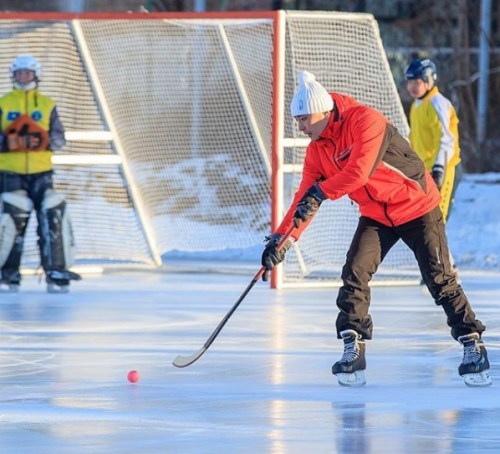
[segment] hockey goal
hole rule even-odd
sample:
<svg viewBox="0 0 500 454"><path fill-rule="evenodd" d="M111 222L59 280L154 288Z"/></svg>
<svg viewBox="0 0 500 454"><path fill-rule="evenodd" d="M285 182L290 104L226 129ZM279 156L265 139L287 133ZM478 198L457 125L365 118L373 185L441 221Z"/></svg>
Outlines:
<svg viewBox="0 0 500 454"><path fill-rule="evenodd" d="M362 102L382 110L406 136L408 128L379 36L377 24L370 14L283 12L151 14L0 14L0 92L11 90L8 67L17 54L32 54L43 63L40 91L54 98L67 132L68 145L54 156L56 188L65 194L69 202L77 242L76 259L78 264L138 264L159 265L172 258L190 253L213 253L214 258L228 256L226 251L261 252L264 236L277 226L298 184L307 140L299 134L288 108L295 86L296 73L309 69L327 89L350 94ZM345 200L326 204L273 279L273 287L331 283L337 281L358 215L357 208ZM417 277L414 258L401 246L389 254L378 276L390 281ZM34 219L30 221L24 263L25 267L38 264Z"/></svg>

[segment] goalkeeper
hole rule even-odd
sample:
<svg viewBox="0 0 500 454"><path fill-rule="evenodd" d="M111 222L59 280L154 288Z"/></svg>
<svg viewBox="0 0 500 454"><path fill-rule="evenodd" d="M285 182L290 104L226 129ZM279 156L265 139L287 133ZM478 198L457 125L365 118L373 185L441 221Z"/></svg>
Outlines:
<svg viewBox="0 0 500 454"><path fill-rule="evenodd" d="M70 280L80 278L77 274L70 272L68 268L72 265L74 244L70 220L64 197L53 190L53 171L51 159L54 150L58 150L65 145L64 130L58 115L55 101L38 91L38 85L41 75L41 66L36 58L26 55L16 57L9 70L14 89L0 98L0 286L2 291L18 292L21 280L20 265L25 233L32 209L36 210L38 224L37 233L42 265L46 275L47 291L54 293L65 293L69 291Z"/></svg>
<svg viewBox="0 0 500 454"><path fill-rule="evenodd" d="M290 241L281 249L276 246L294 222L298 226L293 235L296 241L326 199L335 200L347 195L359 205L361 215L341 275L343 284L338 293L337 304L339 311L336 324L338 338L344 340L344 354L341 360L334 364L332 371L339 378L365 369L365 339L372 339L373 323L369 314L370 298L369 282L390 249L401 239L409 246L414 253L424 280L436 304L444 309L452 337L464 345L464 358L459 370L460 375L486 373L474 383L486 386L491 382L486 372L489 366L481 336L485 327L476 317L451 268L442 212L439 207L440 194L430 174L422 161L396 129L381 113L345 95L327 92L309 72L301 72L299 76L299 85L291 102L291 113L298 123L299 130L312 140L306 151L302 179L291 206L277 230L269 239L262 256L262 265L269 271L284 259L284 255L291 246ZM365 380L361 377L345 385L363 385ZM334 231L324 231L324 237L336 236Z"/></svg>

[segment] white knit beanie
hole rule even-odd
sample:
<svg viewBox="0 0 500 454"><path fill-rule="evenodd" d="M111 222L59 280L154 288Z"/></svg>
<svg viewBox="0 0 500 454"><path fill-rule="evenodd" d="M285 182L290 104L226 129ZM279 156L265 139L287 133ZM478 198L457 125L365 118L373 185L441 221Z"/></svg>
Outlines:
<svg viewBox="0 0 500 454"><path fill-rule="evenodd" d="M297 79L299 84L291 103L291 113L293 117L315 113L327 112L332 110L334 106L334 103L332 98L321 84L315 80L315 76L307 71L299 72Z"/></svg>

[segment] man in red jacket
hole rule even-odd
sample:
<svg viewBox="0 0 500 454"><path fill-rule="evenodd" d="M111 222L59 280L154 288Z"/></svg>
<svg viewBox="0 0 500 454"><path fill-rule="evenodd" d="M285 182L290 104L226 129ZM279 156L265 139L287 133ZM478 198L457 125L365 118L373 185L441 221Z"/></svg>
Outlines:
<svg viewBox="0 0 500 454"><path fill-rule="evenodd" d="M300 131L312 138L305 157L302 180L291 206L275 234L270 237L262 256L262 264L268 271L283 260L286 252L306 228L325 199L336 200L346 195L359 205L361 216L342 271L343 286L339 290L337 305L340 311L336 323L338 338L344 340L344 355L331 369L341 385L361 386L366 383L363 371L366 367L364 340L372 338L373 323L369 314L370 296L369 282L389 250L401 239L411 248L415 255L424 280L437 305L443 307L452 336L464 346L464 357L458 371L468 386L487 386L491 384L487 353L481 338L484 326L476 317L451 268L442 214L439 207L440 194L431 176L418 156L390 122L379 112L345 95L327 92L309 72L301 72L299 76L299 85L291 104L291 114L298 122ZM279 250L278 244L293 222L297 227L290 240Z"/></svg>

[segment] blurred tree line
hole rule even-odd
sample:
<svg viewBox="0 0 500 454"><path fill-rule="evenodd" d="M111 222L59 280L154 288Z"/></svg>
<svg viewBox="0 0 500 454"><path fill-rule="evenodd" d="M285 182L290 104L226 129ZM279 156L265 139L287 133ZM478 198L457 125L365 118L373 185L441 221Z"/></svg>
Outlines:
<svg viewBox="0 0 500 454"><path fill-rule="evenodd" d="M404 106L407 113L411 100L405 89L404 70L413 58L429 57L436 63L438 70L438 84L441 92L452 101L459 114L462 155L466 170L471 172L500 171L500 129L496 124L500 116L500 1L492 1L490 53L489 92L488 120L486 140L479 144L476 138L477 124L477 100L479 72L479 42L481 34L480 12L481 0L43 0L2 0L2 10L31 11L166 11L193 11L196 6L203 5L206 11L290 9L343 11L371 13L376 17L392 70Z"/></svg>

